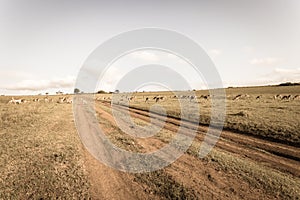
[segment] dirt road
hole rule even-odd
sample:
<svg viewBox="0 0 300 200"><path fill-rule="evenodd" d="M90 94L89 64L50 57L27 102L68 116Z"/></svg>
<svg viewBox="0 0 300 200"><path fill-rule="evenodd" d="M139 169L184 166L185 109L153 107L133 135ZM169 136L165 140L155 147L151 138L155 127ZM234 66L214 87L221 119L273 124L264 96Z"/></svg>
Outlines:
<svg viewBox="0 0 300 200"><path fill-rule="evenodd" d="M239 134L234 132L228 131L223 131L216 146L217 147L226 151L237 154L241 156L247 157L259 162L263 162L269 166L283 171L284 172L288 172L300 178L300 170L299 166L300 162L300 148L279 143L268 141L262 139L247 135ZM186 134L189 134L189 129L197 130L197 134L196 139L199 141L203 141L204 137L208 130L208 127L206 126L197 125L191 122L183 122L178 119L172 118L167 118L166 123L162 120L165 118L157 114L153 113L151 114L157 119L161 119L161 122L153 121L159 125L164 124L164 128L171 131L176 131L180 125L185 127ZM145 121L149 122L149 112L137 109L138 108L130 108L129 110L132 117L138 118ZM126 111L126 108L120 106L115 108L117 108L121 111ZM104 106L109 106L109 104L105 103Z"/></svg>

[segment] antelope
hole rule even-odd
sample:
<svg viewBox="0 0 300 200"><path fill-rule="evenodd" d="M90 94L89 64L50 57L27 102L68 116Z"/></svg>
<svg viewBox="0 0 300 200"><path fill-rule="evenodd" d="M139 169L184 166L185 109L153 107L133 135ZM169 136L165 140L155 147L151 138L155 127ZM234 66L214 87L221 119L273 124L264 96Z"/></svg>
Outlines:
<svg viewBox="0 0 300 200"><path fill-rule="evenodd" d="M233 100L237 100L242 97L242 94L241 94L237 95L237 96L233 98Z"/></svg>
<svg viewBox="0 0 300 200"><path fill-rule="evenodd" d="M73 100L70 98L65 98L66 103L73 103Z"/></svg>
<svg viewBox="0 0 300 200"><path fill-rule="evenodd" d="M10 104L14 103L14 100L13 99L9 101L8 104Z"/></svg>
<svg viewBox="0 0 300 200"><path fill-rule="evenodd" d="M210 96L211 95L201 95L202 98L206 100L208 100Z"/></svg>
<svg viewBox="0 0 300 200"><path fill-rule="evenodd" d="M300 95L295 95L293 99L294 100L300 100Z"/></svg>
<svg viewBox="0 0 300 200"><path fill-rule="evenodd" d="M35 98L34 100L33 98L33 102L39 102L41 100L39 98Z"/></svg>
<svg viewBox="0 0 300 200"><path fill-rule="evenodd" d="M57 102L58 103L63 103L64 102L66 98L64 97L59 97L59 98Z"/></svg>
<svg viewBox="0 0 300 200"><path fill-rule="evenodd" d="M190 102L195 99L197 98L194 96L190 96L189 100L190 98Z"/></svg>
<svg viewBox="0 0 300 200"><path fill-rule="evenodd" d="M236 96L232 99L235 100L237 100L241 98L248 98L251 96L247 94L240 94Z"/></svg>
<svg viewBox="0 0 300 200"><path fill-rule="evenodd" d="M157 102L160 100L164 100L164 97L160 97L159 96L152 98L155 99L156 103Z"/></svg>
<svg viewBox="0 0 300 200"><path fill-rule="evenodd" d="M8 103L20 104L24 102L26 100L21 99L15 100L12 96L12 98Z"/></svg>
<svg viewBox="0 0 300 200"><path fill-rule="evenodd" d="M258 100L262 98L262 95L260 95L256 97L256 100Z"/></svg>
<svg viewBox="0 0 300 200"><path fill-rule="evenodd" d="M290 100L291 99L291 95L286 95L282 97L281 100Z"/></svg>

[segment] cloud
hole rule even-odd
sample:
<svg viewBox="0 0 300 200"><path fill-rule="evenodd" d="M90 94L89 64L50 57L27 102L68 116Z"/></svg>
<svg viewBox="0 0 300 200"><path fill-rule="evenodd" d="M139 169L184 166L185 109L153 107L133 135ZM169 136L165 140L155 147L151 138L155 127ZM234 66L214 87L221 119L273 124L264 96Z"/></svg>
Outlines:
<svg viewBox="0 0 300 200"><path fill-rule="evenodd" d="M300 68L291 69L277 68L271 72L258 77L251 80L247 79L237 81L231 80L223 81L223 85L226 87L233 86L251 86L270 85L274 85L287 82L291 82L296 83L300 82Z"/></svg>
<svg viewBox="0 0 300 200"><path fill-rule="evenodd" d="M214 57L218 56L222 54L222 51L219 49L212 49L208 51L208 54L213 57Z"/></svg>
<svg viewBox="0 0 300 200"><path fill-rule="evenodd" d="M71 76L68 76L64 78L55 78L51 80L26 80L18 82L17 83L5 86L3 89L12 90L18 90L37 91L51 89L70 88L74 86L75 81L75 77Z"/></svg>
<svg viewBox="0 0 300 200"><path fill-rule="evenodd" d="M111 66L105 73L101 79L100 79L98 84L96 88L97 88L97 90L113 91L118 88L116 88L117 84L122 77L125 76L126 72L127 71L123 71L119 68L115 66Z"/></svg>
<svg viewBox="0 0 300 200"><path fill-rule="evenodd" d="M250 61L250 64L255 65L266 65L264 66L268 65L266 66L277 64L281 62L282 62L283 59L274 57L268 57L264 58L255 58Z"/></svg>
<svg viewBox="0 0 300 200"><path fill-rule="evenodd" d="M260 77L258 80L258 81L267 83L268 84L276 84L284 82L300 82L300 68L294 69L290 69L276 68L270 73Z"/></svg>

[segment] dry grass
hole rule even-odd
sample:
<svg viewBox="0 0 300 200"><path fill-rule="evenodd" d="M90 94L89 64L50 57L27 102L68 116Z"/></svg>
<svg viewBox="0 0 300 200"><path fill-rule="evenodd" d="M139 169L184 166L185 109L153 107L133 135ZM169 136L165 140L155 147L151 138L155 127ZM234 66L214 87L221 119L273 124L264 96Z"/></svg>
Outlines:
<svg viewBox="0 0 300 200"><path fill-rule="evenodd" d="M263 189L267 194L276 198L289 199L298 199L300 195L300 179L290 174L284 173L273 168L247 158L242 157L239 155L233 154L217 148L215 148L207 157L203 158L202 162L207 162L217 166L217 169L229 174L235 174L236 178L247 182L251 186L258 189ZM136 174L135 180L149 186L149 192L156 194L168 199L195 199L196 197L193 190L173 180L172 176L166 174L164 170L153 172L140 174ZM155 138L166 144L172 140L174 136L174 132L162 128L153 138ZM199 150L202 143L198 140L194 140L191 146L188 150L187 153L198 159L199 157ZM114 129L114 134L111 136L118 136L123 135L123 137L129 137L119 129L113 126L102 118L103 123ZM144 125L148 123L138 118L133 118L133 120L136 124L140 124ZM131 148L125 143L119 143L118 146L128 150ZM107 112L111 113L109 108L101 105L100 107ZM143 147L136 146L137 150ZM109 138L113 141L115 139Z"/></svg>
<svg viewBox="0 0 300 200"><path fill-rule="evenodd" d="M147 192L152 193L156 195L158 195L163 199L198 199L193 190L188 188L177 182L169 175L163 170L160 170L149 173L136 174L135 177L135 181L145 184L150 187L149 188Z"/></svg>
<svg viewBox="0 0 300 200"><path fill-rule="evenodd" d="M66 199L86 199L90 197L89 184L83 162L82 147L76 132L74 122L72 122L72 108L70 104L38 103L31 102L23 105L8 105L9 97L0 97L0 199L53 199L57 198ZM284 143L289 143L296 146L300 146L300 101L279 101L271 98L277 94L290 94L295 95L300 94L300 86L291 87L268 87L246 88L231 88L226 90L227 94L226 117L225 128L237 131L242 134L250 134L270 140L274 140ZM215 149L203 162L209 162L218 166L222 171L233 174L249 183L253 187L260 188L275 197L286 199L299 199L300 193L299 187L300 183L299 177L295 177L246 158ZM153 193L163 198L192 199L196 198L193 190L177 181L163 170L160 171L135 175L135 181L148 186L149 193ZM117 146L130 151L143 152L142 148L134 139L123 133L118 127L114 126L108 121L103 120L99 123L108 130L108 136ZM210 121L210 101L199 100L195 103L189 103L188 110L194 110L195 105L200 107L200 123L207 125ZM138 93L135 100L131 102L131 106L146 110L156 103L152 100L148 104L143 100L147 96L171 96L173 93ZM179 117L180 113L177 99L168 98L158 103L167 111L168 116ZM164 143L168 143L174 134L170 131L162 130L155 137ZM195 140L187 153L197 158L200 143ZM232 100L237 94L247 94L251 97L236 101ZM186 119L193 121L199 113L191 113ZM197 91L197 96L209 94L207 91ZM139 119L134 122L142 125L148 125ZM255 100L257 95L262 95L261 99ZM110 113L109 109L102 107L106 111ZM26 100L34 97L25 97ZM96 95L102 97L107 95Z"/></svg>
<svg viewBox="0 0 300 200"><path fill-rule="evenodd" d="M69 121L71 113L71 105L32 103L20 105L9 105L1 103L0 124L0 161L0 199L52 199L59 198L64 199L85 198L89 198L89 191L88 193L89 184L86 179L86 173L83 167L83 161L79 151L80 143L75 133L74 124Z"/></svg>
<svg viewBox="0 0 300 200"><path fill-rule="evenodd" d="M299 116L300 112L300 100L274 100L273 96L278 94L289 95L300 95L300 86L270 86L268 87L231 88L226 89L226 119L224 125L224 129L236 131L242 134L249 134L269 140L288 144L296 146L300 146L300 120ZM157 103L151 99L155 96L162 96L166 97L166 100L160 101L157 104L161 105L169 116L180 118L181 114L179 103L177 99L171 98L174 94L170 92L151 92L147 93L134 93L135 99L130 102L130 106L144 110L148 110ZM188 120L207 125L210 123L211 109L211 103L209 100L197 99L197 101L190 102L189 100L185 100L187 103L184 108L189 114L184 117ZM249 98L242 98L238 100L234 100L232 99L239 94L248 94ZM208 91L195 91L198 97L209 94ZM96 95L99 97L108 97L111 95ZM194 112L196 107L200 110L199 114ZM150 101L145 102L145 97L150 97ZM260 99L255 98L260 95L262 95ZM153 109L153 111L161 112L161 111ZM199 115L200 115L200 119L198 120Z"/></svg>
<svg viewBox="0 0 300 200"><path fill-rule="evenodd" d="M288 174L283 173L275 170L263 165L252 161L247 159L243 159L225 152L221 152L214 150L210 153L207 159L210 159L210 161L218 163L221 167L224 170L228 173L237 174L253 186L257 188L263 188L268 194L285 199L296 199L300 197L300 180L298 177L294 177Z"/></svg>
<svg viewBox="0 0 300 200"><path fill-rule="evenodd" d="M296 177L289 174L284 173L266 166L261 163L255 162L249 159L240 157L238 155L234 155L227 152L216 149L213 149L207 157L203 158L204 161L212 163L216 163L220 168L220 169L230 174L236 174L236 176L241 178L246 181L252 186L256 188L262 188L269 194L275 197L279 197L283 199L299 199L300 195L300 181L299 177ZM190 148L187 152L195 157L198 157L198 153L200 148L201 143L194 141Z"/></svg>

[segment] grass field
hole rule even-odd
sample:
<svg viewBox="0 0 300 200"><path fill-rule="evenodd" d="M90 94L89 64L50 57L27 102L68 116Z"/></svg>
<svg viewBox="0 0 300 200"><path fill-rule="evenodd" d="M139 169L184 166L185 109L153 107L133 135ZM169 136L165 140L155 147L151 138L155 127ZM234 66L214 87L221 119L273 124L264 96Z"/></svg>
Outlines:
<svg viewBox="0 0 300 200"><path fill-rule="evenodd" d="M271 86L267 87L232 88L226 89L226 119L224 125L224 129L237 131L242 134L249 134L264 138L268 140L286 143L296 146L300 146L300 122L299 118L300 110L300 100L275 100L274 96L278 94L295 96L300 94L300 86ZM180 117L180 106L178 100L170 97L174 95L170 92L154 92L152 93L143 93L131 94L136 97L131 101L129 105L136 108L147 110L156 103L155 100L145 102L145 98L148 97L151 99L156 96L164 96L166 99L157 103L163 107L169 116ZM199 100L190 102L186 99L188 106L184 109L193 110L196 105L199 109L199 115L192 113L187 120L198 122L193 117L200 117L200 124L209 124L211 115L211 104L210 100L197 99ZM199 97L202 95L208 95L209 91L195 91L196 95ZM246 94L250 96L237 100L233 100L238 94ZM97 95L97 97L107 97L112 95ZM260 99L256 99L259 95Z"/></svg>
<svg viewBox="0 0 300 200"><path fill-rule="evenodd" d="M175 162L164 169L155 172L138 174L121 173L103 165L89 155L82 144L77 134L72 111L72 104L56 103L59 96L50 96L54 101L49 103L43 102L32 102L33 97L43 99L44 96L31 96L21 97L31 102L17 105L7 103L12 97L0 96L0 199L119 199L123 197L130 199L282 199L300 199L300 189L299 149L300 141L300 100L280 100L272 98L278 94L295 96L300 94L300 86L273 87L226 88L226 118L224 126L227 131L223 131L220 140L212 152L206 157L201 159L197 156L203 138L202 134L198 134L189 150ZM105 130L107 136L116 146L134 152L146 152L153 151L167 144L172 138L176 129L175 123L180 115L178 100L172 97L173 93L164 92L134 93L135 98L129 103L132 108L139 108L136 113L131 113L131 117L136 124L144 126L149 123L148 118L144 116L142 112L156 105L162 106L174 122L166 125L161 131L151 138L139 139L127 135L115 124L110 107L110 94L97 94L96 98L104 99L95 103L99 121L99 126ZM192 101L186 100L193 110L194 105L200 108L200 120L196 122L194 116L199 113L194 113L188 116L187 120L205 125L201 129L205 130L210 121L210 101L199 98ZM237 100L233 100L238 94L247 94L250 96ZM153 99L154 96L164 96L165 99L156 103ZM208 91L196 91L197 96L208 95ZM145 103L145 97L151 97L149 101ZM255 98L261 95L259 99Z"/></svg>
<svg viewBox="0 0 300 200"><path fill-rule="evenodd" d="M1 98L0 130L0 199L54 199L59 196L62 199L72 199L76 198L80 199L89 197L88 189L89 185L83 165L83 159L80 150L81 146L74 127L71 122L72 116L72 111L70 105L35 103L20 105L7 105L5 100Z"/></svg>
<svg viewBox="0 0 300 200"><path fill-rule="evenodd" d="M300 194L300 181L299 177L295 177L272 168L261 163L244 157L240 157L239 153L233 154L216 148L207 157L202 160L205 163L209 163L218 171L220 170L226 173L235 174L236 178L240 179L248 183L252 187L262 189L268 194L274 196L273 198L278 198L297 199ZM138 181L149 185L153 193L163 194L170 199L178 198L181 199L196 199L200 194L197 190L186 185L182 185L174 180L170 174L166 173L166 171L172 171L173 164L164 170L149 173L137 174L135 178ZM109 136L115 145L121 148L127 149L128 151L145 152L145 148L141 147L139 141L129 137L115 125L114 125L106 118L99 117L99 122L111 130L113 130ZM155 140L149 145L158 149L162 147L165 144L168 144L175 134L171 131L163 129L156 135L163 144L158 144ZM187 152L188 154L197 159L198 159L198 153L201 143L202 142L195 140ZM135 123L140 124L145 124L143 120L135 118ZM101 105L100 108L106 112L111 112L106 106ZM186 165L179 162L178 160L178 165ZM152 147L150 151L155 151ZM208 174L208 178L213 175ZM162 187L159 185L165 185ZM207 166L208 168L212 166Z"/></svg>

